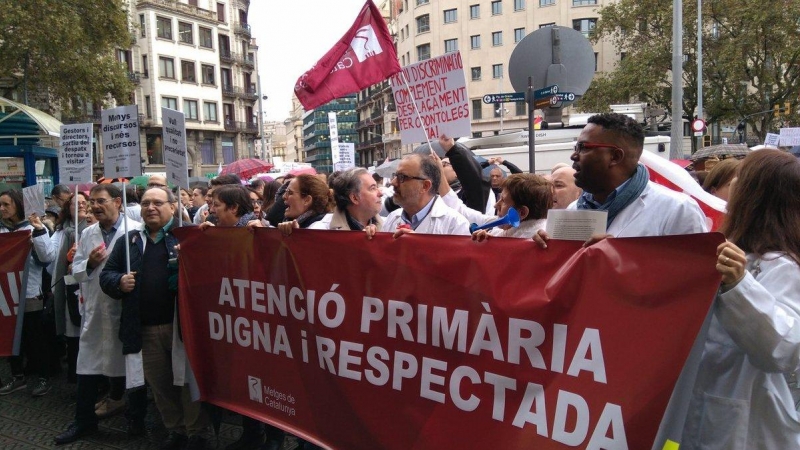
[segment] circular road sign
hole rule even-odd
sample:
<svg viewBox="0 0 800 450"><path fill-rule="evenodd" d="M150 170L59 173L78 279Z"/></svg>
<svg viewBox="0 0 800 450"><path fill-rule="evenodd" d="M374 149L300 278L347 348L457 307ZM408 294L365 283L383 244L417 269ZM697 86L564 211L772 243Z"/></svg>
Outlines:
<svg viewBox="0 0 800 450"><path fill-rule="evenodd" d="M493 103L493 99L492 96L488 95L485 95L483 98L483 102L487 104Z"/></svg>
<svg viewBox="0 0 800 450"><path fill-rule="evenodd" d="M697 118L699 119L694 119L691 124L692 130L695 132L701 132L705 130L706 126L705 120Z"/></svg>

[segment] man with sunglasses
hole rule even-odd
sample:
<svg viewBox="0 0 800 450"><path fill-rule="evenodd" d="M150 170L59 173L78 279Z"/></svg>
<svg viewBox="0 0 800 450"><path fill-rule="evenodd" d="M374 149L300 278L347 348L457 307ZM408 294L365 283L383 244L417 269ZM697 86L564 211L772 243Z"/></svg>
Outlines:
<svg viewBox="0 0 800 450"><path fill-rule="evenodd" d="M394 189L394 200L401 208L390 213L381 227L381 231L394 233L395 237L411 232L434 234L469 235L469 223L463 216L453 209L445 205L437 193L441 178L441 173L437 164L431 157L415 153L402 158L394 177L391 182Z"/></svg>
<svg viewBox="0 0 800 450"><path fill-rule="evenodd" d="M572 156L575 184L584 190L576 202L572 203L567 209L607 211L607 236L620 237L634 237L688 234L706 232L707 228L705 217L696 202L688 196L651 182L646 168L639 162L644 142L644 130L635 120L624 115L613 113L605 113L592 116L579 136ZM533 238L543 246L548 237L543 230ZM599 236L593 238L590 242L598 240Z"/></svg>
<svg viewBox="0 0 800 450"><path fill-rule="evenodd" d="M119 338L119 333L122 304L108 296L101 290L99 276L105 266L112 248L117 240L123 236L126 220L129 231L140 228L140 223L121 215L122 195L120 188L111 184L101 184L93 187L90 192L89 208L98 221L82 232L73 263L73 275L81 284L81 294L85 302L85 309L80 337L76 371L77 375L76 409L75 420L66 431L55 437L56 445L71 443L97 430L98 415L109 416L125 407L125 361L122 342ZM128 409L128 432L133 435L144 434L145 407ZM110 389L108 397L98 404L97 399L99 385L104 377L109 377ZM129 394L129 402L137 405L146 404L146 392ZM145 395L144 399L138 398L138 404L135 395Z"/></svg>

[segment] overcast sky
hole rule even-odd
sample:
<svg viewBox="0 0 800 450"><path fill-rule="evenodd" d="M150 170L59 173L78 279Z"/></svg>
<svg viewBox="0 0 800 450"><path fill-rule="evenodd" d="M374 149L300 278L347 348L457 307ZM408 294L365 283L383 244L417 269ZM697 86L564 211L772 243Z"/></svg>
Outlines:
<svg viewBox="0 0 800 450"><path fill-rule="evenodd" d="M259 69L263 93L269 97L264 106L267 121L282 121L290 115L292 93L295 81L327 52L344 34L355 20L366 0L253 0L250 5L248 19L259 48Z"/></svg>

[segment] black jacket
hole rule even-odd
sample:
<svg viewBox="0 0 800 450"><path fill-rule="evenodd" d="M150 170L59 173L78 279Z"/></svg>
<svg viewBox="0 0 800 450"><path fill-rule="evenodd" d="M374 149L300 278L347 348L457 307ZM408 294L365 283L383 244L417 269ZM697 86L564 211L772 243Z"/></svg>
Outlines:
<svg viewBox="0 0 800 450"><path fill-rule="evenodd" d="M131 354L138 353L142 347L139 286L141 277L147 276L147 269L142 267L144 244L139 230L130 231L125 239L117 240L99 277L100 286L103 291L112 298L122 300L122 310L119 337L123 344L123 354ZM136 272L136 283L133 291L126 294L119 289L120 280L126 272L126 262L125 245L129 245L130 251L130 270ZM178 257L175 247L179 242L170 230L160 242L154 245L166 245L170 260ZM170 281L175 283L173 301L177 300L177 264L170 264ZM163 261L166 266L168 261Z"/></svg>
<svg viewBox="0 0 800 450"><path fill-rule="evenodd" d="M479 164L473 156L472 152L463 145L459 143L455 143L455 145L446 153L462 187L458 195L467 207L481 212L485 211L488 199L491 191L491 187L489 182L483 179L482 170Z"/></svg>

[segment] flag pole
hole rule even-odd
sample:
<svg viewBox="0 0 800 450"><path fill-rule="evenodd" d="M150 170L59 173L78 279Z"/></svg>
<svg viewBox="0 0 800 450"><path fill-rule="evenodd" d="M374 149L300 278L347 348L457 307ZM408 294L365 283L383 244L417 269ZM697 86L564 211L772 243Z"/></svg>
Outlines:
<svg viewBox="0 0 800 450"><path fill-rule="evenodd" d="M403 71L402 69L399 73L406 87L408 94L412 101L413 108L416 113L421 125L424 131L424 123L416 104L416 100L411 90ZM432 155L434 152L431 142L426 132L424 132L425 137L431 153Z"/></svg>
<svg viewBox="0 0 800 450"><path fill-rule="evenodd" d="M75 188L74 200L75 202L74 214L75 232L75 244L79 243L80 234L78 229L79 225L78 212L78 199L79 187L77 182Z"/></svg>

